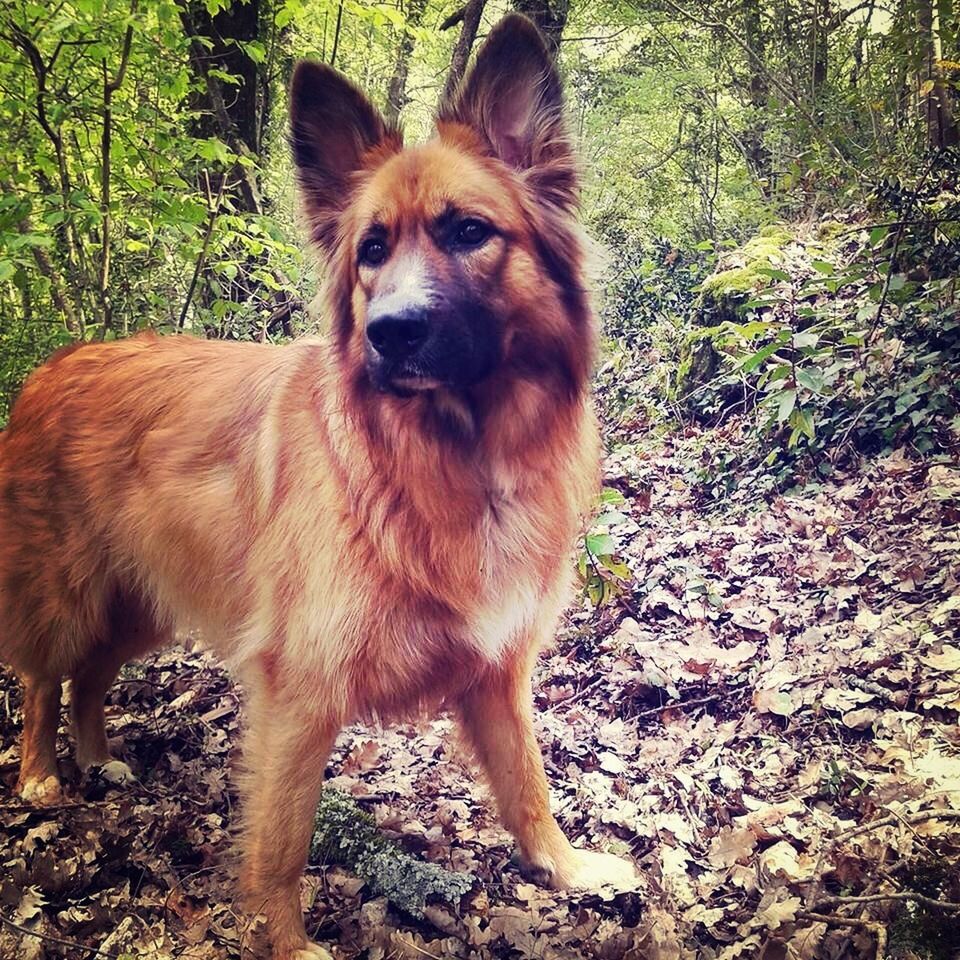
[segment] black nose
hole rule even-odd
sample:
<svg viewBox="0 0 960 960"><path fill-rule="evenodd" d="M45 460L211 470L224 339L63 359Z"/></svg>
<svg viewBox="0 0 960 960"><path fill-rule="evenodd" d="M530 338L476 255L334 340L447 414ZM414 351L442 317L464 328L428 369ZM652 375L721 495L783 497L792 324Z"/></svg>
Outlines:
<svg viewBox="0 0 960 960"><path fill-rule="evenodd" d="M386 360L395 361L406 359L414 354L428 337L429 327L426 315L423 311L409 311L399 313L369 317L366 329L366 336L377 353Z"/></svg>

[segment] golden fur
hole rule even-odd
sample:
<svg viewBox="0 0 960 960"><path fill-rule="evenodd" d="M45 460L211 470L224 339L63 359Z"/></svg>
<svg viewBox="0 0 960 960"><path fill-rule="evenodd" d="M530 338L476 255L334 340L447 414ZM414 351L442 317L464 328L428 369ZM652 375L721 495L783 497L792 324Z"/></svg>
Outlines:
<svg viewBox="0 0 960 960"><path fill-rule="evenodd" d="M19 789L24 797L47 803L60 795L54 751L61 678L71 677L74 728L81 767L110 761L103 723L103 695L122 664L186 627L199 629L241 679L248 697L242 881L252 907L266 914L276 960L325 956L305 938L297 890L328 750L341 726L359 717L389 718L443 705L456 712L489 777L505 824L514 833L527 864L556 886L592 886L633 872L619 859L572 849L551 816L541 756L532 732L529 679L537 649L550 636L567 594L570 545L598 479L598 437L586 385L593 354L593 321L582 283L582 252L572 219L576 171L559 116L558 83L541 42L527 21L512 15L493 32L458 97L441 108L435 139L406 150L357 90L326 67L301 66L293 88L293 136L307 212L326 261L331 336L280 347L149 336L61 351L29 378L0 439L0 652L25 683L24 728ZM429 277L430 290L454 288L496 318L496 366L464 389L426 379L411 393L382 392L368 378L365 315L374 298L402 291L413 269ZM497 227L483 247L452 256L423 232L452 202ZM394 269L357 266L356 239L373 217L396 247Z"/></svg>

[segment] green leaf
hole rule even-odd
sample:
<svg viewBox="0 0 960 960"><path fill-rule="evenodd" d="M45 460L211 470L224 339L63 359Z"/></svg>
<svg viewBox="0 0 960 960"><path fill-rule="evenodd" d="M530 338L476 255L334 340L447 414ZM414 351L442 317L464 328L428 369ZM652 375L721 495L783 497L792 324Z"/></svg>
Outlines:
<svg viewBox="0 0 960 960"><path fill-rule="evenodd" d="M0 260L0 283L9 279L15 274L15 264L9 260Z"/></svg>
<svg viewBox="0 0 960 960"><path fill-rule="evenodd" d="M261 42L254 40L245 42L237 41L248 57L255 63L259 64L264 62L267 54L266 48Z"/></svg>
<svg viewBox="0 0 960 960"><path fill-rule="evenodd" d="M608 534L587 534L585 541L587 550L594 556L598 556L612 554L616 553L616 544L613 538Z"/></svg>
<svg viewBox="0 0 960 960"><path fill-rule="evenodd" d="M755 272L769 277L776 280L785 281L789 281L791 278L789 274L783 270L771 267L758 266L754 267Z"/></svg>
<svg viewBox="0 0 960 960"><path fill-rule="evenodd" d="M612 510L603 513L597 517L595 523L598 525L616 525L624 522L629 518L620 511Z"/></svg>
<svg viewBox="0 0 960 960"><path fill-rule="evenodd" d="M777 416L777 422L781 423L787 420L791 415L794 409L797 398L797 390L791 389L780 392Z"/></svg>
<svg viewBox="0 0 960 960"><path fill-rule="evenodd" d="M811 262L811 266L820 274L828 276L832 275L837 271L834 265L826 261L817 259L813 259Z"/></svg>
<svg viewBox="0 0 960 960"><path fill-rule="evenodd" d="M598 564L621 580L629 580L631 576L630 571L626 564L621 561L616 561L609 555L605 555L598 558Z"/></svg>
<svg viewBox="0 0 960 960"><path fill-rule="evenodd" d="M796 373L797 382L802 386L815 393L820 393L823 388L823 377L820 371L816 369L797 368Z"/></svg>
<svg viewBox="0 0 960 960"><path fill-rule="evenodd" d="M815 437L815 432L813 416L809 409L804 407L793 409L789 422L794 429L805 435L812 441Z"/></svg>
<svg viewBox="0 0 960 960"><path fill-rule="evenodd" d="M742 372L748 373L754 370L765 360L777 351L782 345L781 341L778 339L764 346L748 357L739 364L739 367Z"/></svg>
<svg viewBox="0 0 960 960"><path fill-rule="evenodd" d="M619 491L614 488L608 487L604 487L599 496L599 503L606 505L618 506L626 504L626 499Z"/></svg>

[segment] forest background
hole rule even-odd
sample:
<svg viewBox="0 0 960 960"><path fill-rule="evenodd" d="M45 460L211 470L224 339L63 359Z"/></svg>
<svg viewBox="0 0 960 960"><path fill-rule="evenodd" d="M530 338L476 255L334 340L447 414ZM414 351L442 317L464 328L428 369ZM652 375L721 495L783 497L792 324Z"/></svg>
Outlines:
<svg viewBox="0 0 960 960"><path fill-rule="evenodd" d="M749 453L715 450L707 465L725 493L748 475L765 489L792 483L798 458L823 469L822 450L838 444L875 450L915 440L926 450L955 442L955 402L943 389L957 357L938 351L950 327L957 259L957 15L951 0L731 0L727 2L518 0L513 6L534 18L559 58L585 169L584 219L597 244L606 346L619 385L606 403L609 422L678 426L690 417L716 425L733 412L753 414L754 474ZM144 328L222 338L275 340L315 329L316 272L299 228L286 132L285 88L296 57L315 57L345 70L415 137L426 135L440 91L456 81L475 42L509 6L503 2L236 0L63 0L51 4L6 0L0 19L0 119L6 132L0 167L0 423L26 373L61 343L126 336ZM802 266L784 252L794 240L813 243ZM890 384L891 338L896 341L895 386Z"/></svg>

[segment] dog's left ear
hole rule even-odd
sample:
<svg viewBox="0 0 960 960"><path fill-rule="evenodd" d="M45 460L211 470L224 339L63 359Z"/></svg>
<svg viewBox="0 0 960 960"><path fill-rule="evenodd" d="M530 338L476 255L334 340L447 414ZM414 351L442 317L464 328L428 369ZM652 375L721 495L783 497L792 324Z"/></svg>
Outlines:
<svg viewBox="0 0 960 960"><path fill-rule="evenodd" d="M541 198L568 209L577 205L578 175L576 160L563 119L563 98L560 80L554 63L539 32L530 20L519 14L508 14L497 24L479 50L474 65L456 91L439 108L437 119L439 125L449 122L466 124L481 134L495 155L520 172Z"/></svg>

